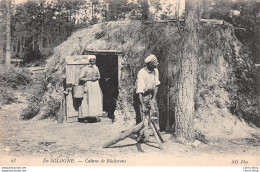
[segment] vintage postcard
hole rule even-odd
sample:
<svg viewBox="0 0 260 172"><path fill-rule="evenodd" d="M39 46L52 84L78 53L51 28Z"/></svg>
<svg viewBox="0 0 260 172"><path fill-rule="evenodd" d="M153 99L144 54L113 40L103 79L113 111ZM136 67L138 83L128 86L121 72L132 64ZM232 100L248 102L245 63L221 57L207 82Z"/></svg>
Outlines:
<svg viewBox="0 0 260 172"><path fill-rule="evenodd" d="M236 166L249 167L245 170L259 171L260 161L260 86L260 52L259 42L260 34L260 2L256 0L136 0L2 0L0 4L1 36L0 56L1 60L0 77L0 163L1 167L11 167L42 166Z"/></svg>

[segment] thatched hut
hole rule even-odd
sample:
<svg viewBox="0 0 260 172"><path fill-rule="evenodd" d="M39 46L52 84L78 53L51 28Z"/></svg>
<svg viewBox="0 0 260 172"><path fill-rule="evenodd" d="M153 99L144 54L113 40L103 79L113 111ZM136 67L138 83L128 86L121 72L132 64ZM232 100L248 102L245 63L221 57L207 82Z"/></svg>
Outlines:
<svg viewBox="0 0 260 172"><path fill-rule="evenodd" d="M62 87L62 79L65 74L66 58L68 56L88 54L94 52L98 55L103 52L121 52L120 58L116 58L119 67L118 80L119 83L116 110L116 117L117 121L128 121L134 119L135 116L132 104L133 87L138 70L144 65L143 60L149 53L153 53L158 57L160 65L159 66L161 86L159 87L158 100L160 115L160 124L161 130L170 130L174 128L174 96L176 93L176 87L178 72L178 65L179 45L181 37L176 23L172 22L151 23L139 21L117 21L97 24L90 27L76 32L63 43L54 49L54 53L49 59L45 70L48 83L48 89L44 96L46 101L50 101L51 97L57 99L61 99L63 94ZM196 106L196 112L194 121L197 135L202 136L213 137L219 133L229 135L239 132L241 135L241 126L244 130L248 125L244 122L244 118L249 123L260 124L256 122L259 117L255 104L253 76L253 68L249 53L245 50L240 42L236 37L234 33L234 29L230 24L215 25L208 23L201 23L200 31L199 73L195 104Z"/></svg>

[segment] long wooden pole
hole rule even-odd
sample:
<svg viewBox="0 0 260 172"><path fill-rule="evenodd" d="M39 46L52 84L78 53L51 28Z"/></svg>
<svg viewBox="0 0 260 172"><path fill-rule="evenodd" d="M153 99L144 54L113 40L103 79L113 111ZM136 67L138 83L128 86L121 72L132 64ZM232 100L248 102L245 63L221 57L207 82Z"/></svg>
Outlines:
<svg viewBox="0 0 260 172"><path fill-rule="evenodd" d="M144 123L145 122L143 122L139 123L138 125L136 125L132 128L119 135L118 137L105 143L103 146L103 148L106 148L117 143L118 142L126 138L132 134L139 132L143 127Z"/></svg>

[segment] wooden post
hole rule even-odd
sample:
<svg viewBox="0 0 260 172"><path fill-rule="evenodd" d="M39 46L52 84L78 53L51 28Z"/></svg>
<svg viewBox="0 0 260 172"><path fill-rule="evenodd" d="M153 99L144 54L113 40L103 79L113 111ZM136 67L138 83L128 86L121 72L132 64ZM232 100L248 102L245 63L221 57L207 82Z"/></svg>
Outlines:
<svg viewBox="0 0 260 172"><path fill-rule="evenodd" d="M160 149L163 150L162 142L161 141L159 137L153 124L151 122L151 125L150 125L153 131L154 135L156 139Z"/></svg>
<svg viewBox="0 0 260 172"><path fill-rule="evenodd" d="M155 124L154 121L151 120L151 125L153 125L158 136L162 143L164 143L165 142L162 137Z"/></svg>
<svg viewBox="0 0 260 172"><path fill-rule="evenodd" d="M61 102L61 106L59 112L58 113L58 117L57 121L58 123L62 123L64 119L64 116L66 112L66 98L64 97L66 97L64 93L61 94L63 94Z"/></svg>
<svg viewBox="0 0 260 172"><path fill-rule="evenodd" d="M120 55L122 54L118 55L118 87L120 90L121 86L120 80L121 78L121 71L123 59L122 60L122 55Z"/></svg>

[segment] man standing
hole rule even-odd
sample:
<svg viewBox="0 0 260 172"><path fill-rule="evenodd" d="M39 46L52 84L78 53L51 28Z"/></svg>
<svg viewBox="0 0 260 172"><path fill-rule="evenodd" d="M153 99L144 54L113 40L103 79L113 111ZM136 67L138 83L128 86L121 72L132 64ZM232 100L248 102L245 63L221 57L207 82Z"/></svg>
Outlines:
<svg viewBox="0 0 260 172"><path fill-rule="evenodd" d="M158 85L160 84L159 77L159 73L157 68L159 63L155 55L149 55L145 60L146 67L143 67L138 73L136 83L136 91L134 97L134 101L133 105L136 113L136 124L137 124L143 121L145 117L150 115L150 111L151 109L155 111L157 111L157 106L156 97L158 89Z"/></svg>

